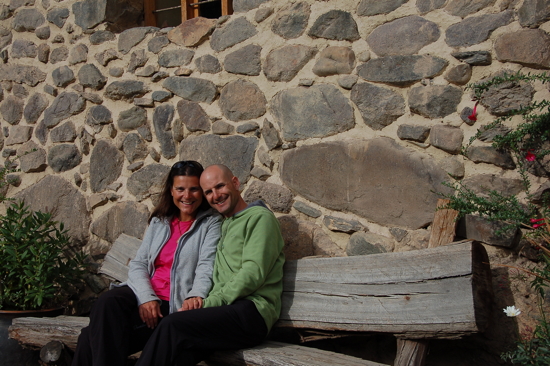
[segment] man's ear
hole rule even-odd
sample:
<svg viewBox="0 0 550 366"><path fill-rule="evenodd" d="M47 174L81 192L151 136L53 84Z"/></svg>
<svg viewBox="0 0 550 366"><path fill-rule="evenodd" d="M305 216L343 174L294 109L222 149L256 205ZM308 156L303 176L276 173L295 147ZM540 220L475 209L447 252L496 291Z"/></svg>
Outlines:
<svg viewBox="0 0 550 366"><path fill-rule="evenodd" d="M240 183L239 179L235 176L233 176L231 180L235 188L239 191L240 191Z"/></svg>

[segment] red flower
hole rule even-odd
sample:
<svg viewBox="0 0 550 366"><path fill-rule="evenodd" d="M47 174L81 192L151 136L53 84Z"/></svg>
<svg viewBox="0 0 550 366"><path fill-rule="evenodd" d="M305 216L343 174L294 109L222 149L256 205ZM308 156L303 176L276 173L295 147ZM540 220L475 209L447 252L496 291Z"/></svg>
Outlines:
<svg viewBox="0 0 550 366"><path fill-rule="evenodd" d="M536 155L532 153L532 150L528 150L527 155L526 153L525 159L528 161L535 161L536 159Z"/></svg>
<svg viewBox="0 0 550 366"><path fill-rule="evenodd" d="M545 218L541 218L537 219L532 218L531 220L530 218L530 222L533 223L539 222L545 220Z"/></svg>
<svg viewBox="0 0 550 366"><path fill-rule="evenodd" d="M478 102L476 102L473 109L472 113L468 116L468 119L472 121L477 121L477 108Z"/></svg>

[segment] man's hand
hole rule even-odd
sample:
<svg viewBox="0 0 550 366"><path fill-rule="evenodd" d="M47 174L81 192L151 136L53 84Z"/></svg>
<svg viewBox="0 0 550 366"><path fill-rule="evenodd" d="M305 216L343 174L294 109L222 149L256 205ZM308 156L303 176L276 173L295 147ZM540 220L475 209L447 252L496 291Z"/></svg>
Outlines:
<svg viewBox="0 0 550 366"><path fill-rule="evenodd" d="M185 299L183 303L181 308L177 310L180 311L184 311L189 310L198 309L202 308L203 304L203 298L199 297L193 297L191 298Z"/></svg>
<svg viewBox="0 0 550 366"><path fill-rule="evenodd" d="M149 328L154 329L157 325L160 317L161 319L163 316L160 309L160 303L157 301L149 301L139 306L139 314L142 320Z"/></svg>

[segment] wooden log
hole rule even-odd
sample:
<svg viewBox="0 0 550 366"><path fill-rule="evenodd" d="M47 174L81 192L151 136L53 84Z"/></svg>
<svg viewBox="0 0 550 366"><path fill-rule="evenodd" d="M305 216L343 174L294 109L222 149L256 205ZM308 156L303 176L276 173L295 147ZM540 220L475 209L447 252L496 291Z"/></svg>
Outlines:
<svg viewBox="0 0 550 366"><path fill-rule="evenodd" d="M457 223L458 211L450 209L438 209L448 204L451 201L447 199L439 199L437 203L437 209L435 213L428 248L433 248L453 242Z"/></svg>
<svg viewBox="0 0 550 366"><path fill-rule="evenodd" d="M135 256L141 244L141 240L125 234L121 234L115 241L106 256L99 272L107 275L121 282L127 281L128 276L128 267L129 263Z"/></svg>
<svg viewBox="0 0 550 366"><path fill-rule="evenodd" d="M80 335L81 329L89 324L89 318L85 317L65 316L60 316L56 317L47 317L43 318L31 317L23 317L13 319L12 324L9 328L9 337L18 340L19 342L28 346L40 348L44 346L51 341L58 341L64 344L71 349L75 349L78 337Z"/></svg>
<svg viewBox="0 0 550 366"><path fill-rule="evenodd" d="M397 339L397 356L394 363L394 366L423 366L425 365L428 348L429 340L414 340L414 341L402 339Z"/></svg>
<svg viewBox="0 0 550 366"><path fill-rule="evenodd" d="M204 364L211 366L223 365L248 366L309 366L313 365L318 366L389 366L378 363L328 351L321 350L313 348L270 341L256 347L242 350L218 352L213 353Z"/></svg>

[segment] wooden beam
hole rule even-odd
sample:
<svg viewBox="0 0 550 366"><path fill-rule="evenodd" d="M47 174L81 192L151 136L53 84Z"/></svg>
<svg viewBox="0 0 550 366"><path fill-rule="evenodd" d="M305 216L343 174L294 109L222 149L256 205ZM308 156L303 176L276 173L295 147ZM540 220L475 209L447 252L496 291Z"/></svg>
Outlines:
<svg viewBox="0 0 550 366"><path fill-rule="evenodd" d="M232 0L221 0L221 12L222 16L227 15L231 15L233 12L232 4Z"/></svg>
<svg viewBox="0 0 550 366"><path fill-rule="evenodd" d="M393 366L423 366L425 365L429 342L430 341L424 340L414 340L414 341L402 339L397 339L397 355Z"/></svg>
<svg viewBox="0 0 550 366"><path fill-rule="evenodd" d="M450 209L440 209L438 208L443 207L451 201L447 199L439 199L437 203L437 208L434 217L430 239L428 244L428 248L433 248L453 242L457 223L458 211Z"/></svg>
<svg viewBox="0 0 550 366"><path fill-rule="evenodd" d="M144 4L145 24L147 26L156 26L156 17L154 13L155 8L156 8L155 4L155 0L144 0Z"/></svg>

